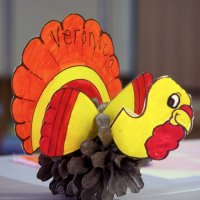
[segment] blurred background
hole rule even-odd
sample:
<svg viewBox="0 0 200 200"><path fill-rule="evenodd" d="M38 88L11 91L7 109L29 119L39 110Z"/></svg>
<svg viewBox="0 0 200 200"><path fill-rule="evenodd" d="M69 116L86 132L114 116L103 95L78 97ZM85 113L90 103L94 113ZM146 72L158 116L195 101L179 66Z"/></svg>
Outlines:
<svg viewBox="0 0 200 200"><path fill-rule="evenodd" d="M193 98L193 105L195 113L195 118L194 129L187 139L196 138L200 138L200 11L200 0L96 0L21 0L0 0L0 154L22 153L20 143L14 133L14 126L11 118L10 109L10 105L12 97L11 84L12 73L15 67L21 63L21 55L25 46L31 38L38 36L42 27L49 21L53 19L61 21L70 13L80 13L85 19L92 18L96 19L101 25L103 30L111 35L115 47L115 51L120 63L121 69L121 78L124 85L138 74L145 71L152 72L155 78L164 75L169 75L189 91Z"/></svg>

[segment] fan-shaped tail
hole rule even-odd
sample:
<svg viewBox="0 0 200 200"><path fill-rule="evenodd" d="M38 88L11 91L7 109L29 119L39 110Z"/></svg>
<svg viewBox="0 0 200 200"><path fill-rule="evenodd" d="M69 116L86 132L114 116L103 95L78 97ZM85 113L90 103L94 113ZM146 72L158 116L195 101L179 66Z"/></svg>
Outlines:
<svg viewBox="0 0 200 200"><path fill-rule="evenodd" d="M40 37L32 39L25 48L22 58L22 64L15 69L12 85L15 97L12 104L12 111L14 120L16 124L16 132L18 136L22 141L23 145L25 151L30 154L38 148L41 135L40 133L46 110L54 94L65 85L68 84L68 88L74 88L85 94L89 97L96 98L101 102L109 101L115 97L121 89L121 84L118 78L119 72L119 66L118 61L114 53L114 49L110 38L106 33L102 32L101 28L97 22L91 19L86 21L79 15L72 14L65 18L62 23L56 21L52 21L46 24L42 30Z"/></svg>

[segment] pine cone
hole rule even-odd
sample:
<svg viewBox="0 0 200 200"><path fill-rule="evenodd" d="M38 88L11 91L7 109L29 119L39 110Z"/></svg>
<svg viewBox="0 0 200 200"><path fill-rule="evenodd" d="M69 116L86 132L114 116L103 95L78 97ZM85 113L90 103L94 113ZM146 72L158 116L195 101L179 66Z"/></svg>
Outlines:
<svg viewBox="0 0 200 200"><path fill-rule="evenodd" d="M98 136L92 140L90 139L83 142L79 150L71 154L56 158L49 158L41 154L39 158L39 163L41 167L38 172L37 177L43 181L45 181L53 177L49 187L53 194L63 194L69 197L75 197L76 199L87 200L112 200L115 194L119 197L125 195L128 187L132 193L138 192L143 188L144 184L141 177L140 168L151 160L147 159L140 159L128 157L121 153L117 147L113 142L109 126L110 122L108 117L100 112L104 109L99 109L100 111L96 118L98 129Z"/></svg>

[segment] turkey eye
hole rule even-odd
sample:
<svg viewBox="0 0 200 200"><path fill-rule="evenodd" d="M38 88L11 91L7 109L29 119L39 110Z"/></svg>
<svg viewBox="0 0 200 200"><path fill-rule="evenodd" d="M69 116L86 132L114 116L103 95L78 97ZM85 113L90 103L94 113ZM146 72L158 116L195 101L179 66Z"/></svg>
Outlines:
<svg viewBox="0 0 200 200"><path fill-rule="evenodd" d="M180 99L178 95L177 94L173 94L168 98L167 105L172 108L177 108L178 104L179 106Z"/></svg>

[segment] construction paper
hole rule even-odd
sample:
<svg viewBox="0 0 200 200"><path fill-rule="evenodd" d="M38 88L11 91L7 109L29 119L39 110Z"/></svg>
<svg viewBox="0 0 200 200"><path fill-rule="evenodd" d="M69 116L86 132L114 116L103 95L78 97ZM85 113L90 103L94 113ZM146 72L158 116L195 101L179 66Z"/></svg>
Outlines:
<svg viewBox="0 0 200 200"><path fill-rule="evenodd" d="M46 156L53 157L67 155L79 150L84 141L90 139L94 139L97 135L101 138L107 138L108 141L102 139L102 143L109 148L112 143L126 156L142 159L149 157L152 159L159 160L166 158L170 151L176 149L179 143L192 128L193 114L190 95L178 84L168 76L164 76L154 80L151 73L143 73L134 79L123 89L119 77L119 65L110 36L102 30L100 26L95 20L91 19L85 21L79 14L71 14L65 18L61 23L55 20L51 21L44 26L39 37L32 39L27 45L23 53L21 65L17 67L14 73L12 84L14 95L14 99L12 103L12 113L16 126L16 134L21 139L24 150L27 154L31 154L38 149ZM106 130L97 123L96 118L100 113L106 115L110 124ZM100 106L104 105L105 108L101 111ZM107 135L103 135L106 131Z"/></svg>

